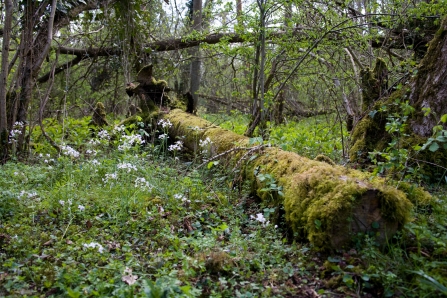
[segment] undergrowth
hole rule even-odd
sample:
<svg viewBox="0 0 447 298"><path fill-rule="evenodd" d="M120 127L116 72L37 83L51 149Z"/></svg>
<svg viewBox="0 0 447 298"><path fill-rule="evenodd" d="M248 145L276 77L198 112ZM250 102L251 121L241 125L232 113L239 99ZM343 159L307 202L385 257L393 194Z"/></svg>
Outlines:
<svg viewBox="0 0 447 298"><path fill-rule="evenodd" d="M162 123L156 137L150 135L152 130L139 125L93 132L86 127L85 121L67 121L64 128L55 122L49 131L55 139L64 139L63 151L58 156L53 148L39 139L38 129L33 134L36 149L26 162L11 161L0 167L0 296L11 297L33 296L38 297L241 297L375 297L379 296L428 297L447 295L447 232L447 197L444 190L436 193L438 199L429 206L415 206L412 221L384 247L379 247L371 236L359 235L355 246L347 251L336 251L326 254L315 252L307 243L297 243L288 237L286 229L268 221L273 210L259 204L245 186L234 190L232 174L219 167L199 168L181 156L181 142L173 140L168 144L164 129L169 123ZM329 146L312 147L312 154L329 154ZM328 131L321 129L321 140L326 140ZM156 140L155 144L147 142L152 138Z"/></svg>
<svg viewBox="0 0 447 298"><path fill-rule="evenodd" d="M339 123L338 125L331 115L326 115L309 118L304 118L299 121L290 120L280 125L270 125L269 130L269 138L267 142L284 150L293 152L309 158L313 158L322 154L329 157L333 160L339 162L343 160L343 147L346 146L342 141ZM243 135L248 124L249 118L245 115L235 112L230 115L218 114L213 114L205 115L204 118L224 128ZM346 139L349 135L347 131L343 129L343 138Z"/></svg>

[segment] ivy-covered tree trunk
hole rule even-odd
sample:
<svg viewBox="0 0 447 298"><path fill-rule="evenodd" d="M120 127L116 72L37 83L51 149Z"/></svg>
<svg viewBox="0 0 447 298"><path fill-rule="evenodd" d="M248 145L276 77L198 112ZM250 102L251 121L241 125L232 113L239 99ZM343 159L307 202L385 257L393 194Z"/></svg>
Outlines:
<svg viewBox="0 0 447 298"><path fill-rule="evenodd" d="M175 108L162 116L173 124L169 131L172 140L181 137L186 147L193 151L197 150L200 141L209 138L212 143L210 150L214 156L220 157L227 167L235 167L243 174L243 178L250 181L254 192L261 198L266 206L275 207L278 212L275 220L280 226L283 222L286 228L298 239L307 239L318 248L324 249L333 248L337 249L350 245L353 236L359 233L371 233L377 235L377 239L383 243L393 235L409 218L411 203L403 192L391 186L387 186L383 179L370 177L364 173L335 165L329 158L321 156L313 160L274 147L250 146L249 138L218 127L207 121ZM410 199L429 200L431 196L419 188L411 191ZM403 189L407 184L401 184ZM285 223L281 215L285 216Z"/></svg>
<svg viewBox="0 0 447 298"><path fill-rule="evenodd" d="M443 20L439 29L430 43L425 57L421 61L416 76L412 78L408 87L403 87L384 98L378 99L384 95L380 91L384 82L375 77L373 72L369 73L368 80L376 83L371 86L370 96L375 94L375 98L368 98L365 94L363 99L367 98L363 117L353 130L351 138L352 144L349 152L351 161L363 163L368 160L368 154L372 151L390 153L394 150L405 150L397 154L406 159L400 161L406 168L411 164L418 168L424 175L437 180L446 174L447 154L447 135L446 131L447 111L447 15Z"/></svg>

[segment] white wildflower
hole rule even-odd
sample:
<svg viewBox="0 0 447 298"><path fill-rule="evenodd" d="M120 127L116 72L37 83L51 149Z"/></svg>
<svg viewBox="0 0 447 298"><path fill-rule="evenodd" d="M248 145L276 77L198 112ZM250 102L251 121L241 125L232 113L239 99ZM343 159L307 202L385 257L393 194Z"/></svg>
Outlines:
<svg viewBox="0 0 447 298"><path fill-rule="evenodd" d="M266 226L269 224L269 220L268 222L262 213L258 213L258 215L257 213L255 218L252 214L250 217L250 218L259 222L265 227Z"/></svg>
<svg viewBox="0 0 447 298"><path fill-rule="evenodd" d="M94 242L92 242L88 244L83 244L84 247L89 248L98 248L98 252L101 253L103 253L104 249L102 245L98 243Z"/></svg>
<svg viewBox="0 0 447 298"><path fill-rule="evenodd" d="M88 143L88 144L93 145L97 145L101 144L100 140L98 139L91 139Z"/></svg>
<svg viewBox="0 0 447 298"><path fill-rule="evenodd" d="M100 130L98 133L98 135L99 139L104 140L109 140L110 138L110 137L109 133L105 130Z"/></svg>
<svg viewBox="0 0 447 298"><path fill-rule="evenodd" d="M80 155L80 153L71 147L67 145L62 145L61 148L63 154L69 156L73 158L78 158Z"/></svg>
<svg viewBox="0 0 447 298"><path fill-rule="evenodd" d="M125 130L125 126L123 125L119 126L114 127L113 131L116 132L123 132Z"/></svg>
<svg viewBox="0 0 447 298"><path fill-rule="evenodd" d="M97 151L96 150L92 150L88 149L87 151L86 149L86 154L92 156L96 156L97 155Z"/></svg>
<svg viewBox="0 0 447 298"><path fill-rule="evenodd" d="M94 159L89 162L93 165L100 165L100 162L95 159Z"/></svg>
<svg viewBox="0 0 447 298"><path fill-rule="evenodd" d="M182 150L183 146L183 142L182 141L178 141L176 142L175 143L175 144L170 145L168 148L169 151L178 151Z"/></svg>
<svg viewBox="0 0 447 298"><path fill-rule="evenodd" d="M199 140L199 143L200 147L204 148L207 147L212 144L212 142L208 136L207 138L203 140Z"/></svg>
<svg viewBox="0 0 447 298"><path fill-rule="evenodd" d="M82 205L78 205L78 208L81 212L85 210L85 206Z"/></svg>
<svg viewBox="0 0 447 298"><path fill-rule="evenodd" d="M125 151L129 149L134 145L139 144L144 144L145 142L141 135L123 135L120 140L122 143L122 144L118 146L118 150L121 151Z"/></svg>
<svg viewBox="0 0 447 298"><path fill-rule="evenodd" d="M172 124L169 119L166 120L162 119L160 121L159 119L158 125L161 125L163 129L164 128L168 128L172 127Z"/></svg>
<svg viewBox="0 0 447 298"><path fill-rule="evenodd" d="M119 169L124 169L128 171L126 172L131 172L132 170L137 171L137 167L129 163L121 163L117 165L118 170Z"/></svg>
<svg viewBox="0 0 447 298"><path fill-rule="evenodd" d="M116 171L115 173L109 174L105 174L105 178L102 179L103 183L106 184L110 181L108 180L117 180L118 177Z"/></svg>
<svg viewBox="0 0 447 298"><path fill-rule="evenodd" d="M187 197L181 194L175 194L174 197L175 199L180 200L185 203L189 203L192 202L188 199L187 198Z"/></svg>
<svg viewBox="0 0 447 298"><path fill-rule="evenodd" d="M17 197L19 199L27 198L30 199L37 199L37 200L39 199L38 196L37 192L33 191L35 192L30 192L22 190Z"/></svg>
<svg viewBox="0 0 447 298"><path fill-rule="evenodd" d="M164 134L159 135L159 137L158 138L163 140L169 138L169 136L168 135L164 133Z"/></svg>
<svg viewBox="0 0 447 298"><path fill-rule="evenodd" d="M139 188L151 190L153 188L147 180L143 177L137 177L135 181L135 188Z"/></svg>
<svg viewBox="0 0 447 298"><path fill-rule="evenodd" d="M65 201L61 200L59 200L59 204L62 206L66 205L65 204Z"/></svg>

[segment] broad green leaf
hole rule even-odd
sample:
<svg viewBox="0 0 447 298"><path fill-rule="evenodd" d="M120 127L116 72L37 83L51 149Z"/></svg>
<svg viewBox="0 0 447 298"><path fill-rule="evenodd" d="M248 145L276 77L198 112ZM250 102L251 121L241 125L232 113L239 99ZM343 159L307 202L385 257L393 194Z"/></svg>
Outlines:
<svg viewBox="0 0 447 298"><path fill-rule="evenodd" d="M428 149L433 152L437 151L439 148L439 147L438 143L434 142L433 142Z"/></svg>

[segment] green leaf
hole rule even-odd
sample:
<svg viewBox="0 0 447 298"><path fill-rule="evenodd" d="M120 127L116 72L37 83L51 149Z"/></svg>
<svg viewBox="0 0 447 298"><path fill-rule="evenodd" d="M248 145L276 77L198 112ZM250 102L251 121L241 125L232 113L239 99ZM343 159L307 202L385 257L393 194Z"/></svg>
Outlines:
<svg viewBox="0 0 447 298"><path fill-rule="evenodd" d="M321 221L317 219L314 221L314 222L317 229L320 229L321 227Z"/></svg>
<svg viewBox="0 0 447 298"><path fill-rule="evenodd" d="M340 258L336 257L333 257L329 256L328 259L328 261L332 263L336 263L340 262Z"/></svg>
<svg viewBox="0 0 447 298"><path fill-rule="evenodd" d="M447 114L443 114L445 115L442 115L440 120L442 123L446 123L447 121Z"/></svg>
<svg viewBox="0 0 447 298"><path fill-rule="evenodd" d="M207 164L207 169L210 169L214 166L219 164L219 161L212 161Z"/></svg>
<svg viewBox="0 0 447 298"><path fill-rule="evenodd" d="M372 228L377 229L380 227L379 223L378 222L374 222L371 224Z"/></svg>
<svg viewBox="0 0 447 298"><path fill-rule="evenodd" d="M438 143L434 142L433 142L428 149L432 152L434 152L438 150L439 148L439 147Z"/></svg>

